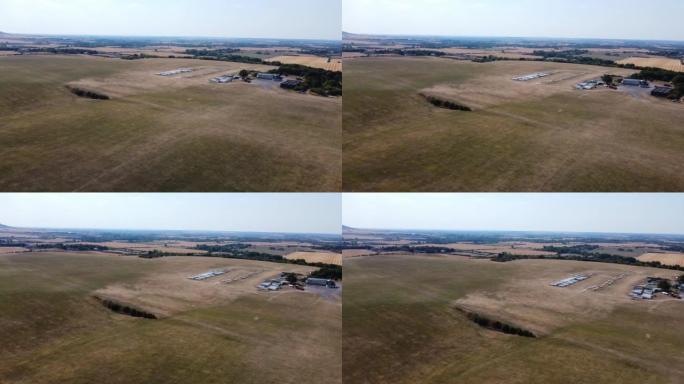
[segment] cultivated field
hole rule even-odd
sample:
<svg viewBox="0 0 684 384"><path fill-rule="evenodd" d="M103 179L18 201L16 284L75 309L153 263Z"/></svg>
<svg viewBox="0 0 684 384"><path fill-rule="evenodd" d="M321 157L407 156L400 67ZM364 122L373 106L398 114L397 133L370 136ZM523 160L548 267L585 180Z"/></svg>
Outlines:
<svg viewBox="0 0 684 384"><path fill-rule="evenodd" d="M342 254L329 252L292 252L294 253L287 254L284 258L291 260L304 260L308 263L318 263L331 264L342 265Z"/></svg>
<svg viewBox="0 0 684 384"><path fill-rule="evenodd" d="M383 255L346 259L343 325L343 371L345 384L458 383L559 384L569 382L603 384L679 383L683 374L684 358L680 352L684 347L684 336L680 326L684 302L662 297L653 301L632 301L628 296L631 286L648 276L673 277L676 272L610 264L565 261L531 260L502 263L451 256ZM470 310L513 325L534 331L539 337L531 338L509 335L485 329L468 320L461 310ZM566 288L550 287L550 283L577 273L593 273L592 277L578 285ZM595 291L586 289L624 275L612 285Z"/></svg>
<svg viewBox="0 0 684 384"><path fill-rule="evenodd" d="M313 268L299 266L239 260L179 257L148 260L132 257L95 254L40 253L16 255L0 255L0 357L0 382L5 383L227 383L303 383L314 377L322 377L326 382L341 383L341 300L320 300L319 295L292 290L273 293L258 291L255 287L261 280L285 271L306 272ZM100 303L94 296L119 302L158 315L158 320L141 319L114 313ZM224 269L228 274L201 281L191 281L188 277L214 269Z"/></svg>
<svg viewBox="0 0 684 384"><path fill-rule="evenodd" d="M270 61L286 64L297 64L304 65L309 67L325 69L325 70L338 72L342 71L342 60L338 58L334 58L329 61L328 58L316 56L278 56L267 59Z"/></svg>
<svg viewBox="0 0 684 384"><path fill-rule="evenodd" d="M506 61L479 63L433 58L374 57L350 59L345 62L346 75L344 113L344 191L677 191L684 188L684 108L680 105L646 95L607 89L580 91L574 89L575 83L597 78L604 74L629 75L635 71L622 69L559 63ZM427 103L420 93L446 99L471 107L473 112L455 111L437 108ZM513 77L542 71L550 72L551 76L526 82L512 81Z"/></svg>
<svg viewBox="0 0 684 384"><path fill-rule="evenodd" d="M650 57L646 58L642 57L631 57L618 61L619 64L633 64L640 67L653 67L660 68L672 71L684 72L684 64L682 64L681 60L661 57Z"/></svg>
<svg viewBox="0 0 684 384"><path fill-rule="evenodd" d="M669 265L677 265L684 266L684 253L645 253L638 257L639 260L644 262L657 261L662 264Z"/></svg>
<svg viewBox="0 0 684 384"><path fill-rule="evenodd" d="M124 60L79 56L0 56L0 158L0 189L20 191L288 191L335 191L341 186L341 99L324 98L239 82L227 84L211 84L209 78L246 69L265 70L273 67L235 63L179 59ZM113 99L104 101L80 98L70 93L66 84L105 94ZM158 72L191 67L194 72L168 77L156 76Z"/></svg>

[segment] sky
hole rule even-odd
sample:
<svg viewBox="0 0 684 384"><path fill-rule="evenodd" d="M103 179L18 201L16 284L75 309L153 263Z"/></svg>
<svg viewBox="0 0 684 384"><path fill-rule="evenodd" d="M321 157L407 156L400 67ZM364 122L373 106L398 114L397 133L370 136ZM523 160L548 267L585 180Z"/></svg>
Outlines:
<svg viewBox="0 0 684 384"><path fill-rule="evenodd" d="M572 232L633 233L650 234L684 234L684 194L495 194L344 194L342 223L351 227L369 229L482 230Z"/></svg>
<svg viewBox="0 0 684 384"><path fill-rule="evenodd" d="M0 31L8 33L74 35L145 36L173 36L298 39L314 39L337 40L341 39L341 0L120 0L0 0Z"/></svg>
<svg viewBox="0 0 684 384"><path fill-rule="evenodd" d="M233 194L66 194L48 194L30 193L26 194L0 194L0 224L28 228L112 229L189 230L339 234L341 230L341 196L337 194L256 194L247 193Z"/></svg>
<svg viewBox="0 0 684 384"><path fill-rule="evenodd" d="M587 38L660 40L684 40L684 29L681 18L684 13L684 1L680 0L462 0L343 0L343 28L345 32L368 34L465 36Z"/></svg>

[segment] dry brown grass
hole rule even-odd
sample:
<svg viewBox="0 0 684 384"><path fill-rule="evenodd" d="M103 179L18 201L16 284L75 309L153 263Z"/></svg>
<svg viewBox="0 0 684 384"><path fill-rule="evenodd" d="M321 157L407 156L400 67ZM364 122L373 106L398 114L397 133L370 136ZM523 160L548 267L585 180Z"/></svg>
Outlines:
<svg viewBox="0 0 684 384"><path fill-rule="evenodd" d="M344 249L342 253L343 258L349 258L365 256L373 255L376 253L372 251L367 249Z"/></svg>
<svg viewBox="0 0 684 384"><path fill-rule="evenodd" d="M19 253L27 251L29 249L22 247L0 247L0 254L8 254Z"/></svg>
<svg viewBox="0 0 684 384"><path fill-rule="evenodd" d="M482 290L455 301L455 305L498 318L506 319L542 334L548 333L556 329L576 322L602 318L610 313L617 305L652 305L630 300L629 293L633 286L643 282L649 275L674 279L678 274L674 271L610 264L604 264L568 261L549 261L526 260L517 262L517 266L525 274L516 277L494 291ZM570 287L562 288L550 286L550 284L578 273L593 275L588 279ZM628 274L611 286L597 291L586 290L623 273ZM472 261L474 262L491 263L490 261Z"/></svg>
<svg viewBox="0 0 684 384"><path fill-rule="evenodd" d="M342 59L334 58L328 61L328 58L316 56L279 56L268 59L269 61L280 62L284 64L297 64L315 68L319 68L331 71L342 71Z"/></svg>
<svg viewBox="0 0 684 384"><path fill-rule="evenodd" d="M619 64L633 64L637 66L644 67L651 67L660 68L672 71L684 72L684 65L680 60L676 59L667 58L659 57L632 57L618 61Z"/></svg>
<svg viewBox="0 0 684 384"><path fill-rule="evenodd" d="M646 262L657 261L665 265L675 265L684 266L684 253L646 253L638 257L638 260Z"/></svg>
<svg viewBox="0 0 684 384"><path fill-rule="evenodd" d="M294 252L285 256L286 259L293 260L304 260L309 263L320 263L342 265L342 254L335 253L329 252Z"/></svg>
<svg viewBox="0 0 684 384"><path fill-rule="evenodd" d="M156 265L156 273L148 275L131 284L112 284L96 292L97 296L131 304L165 317L183 311L229 302L243 295L258 294L256 286L265 279L276 277L282 272L307 273L315 269L310 267L284 264L258 262L243 260L190 257L174 257L149 260ZM229 273L202 281L192 281L188 278L211 270L223 270ZM239 276L252 275L246 279L226 284L225 279Z"/></svg>
<svg viewBox="0 0 684 384"><path fill-rule="evenodd" d="M453 243L449 244L424 244L427 246L444 247L462 251L475 251L487 253L494 255L504 252L510 253L516 255L553 255L556 253L545 251L539 249L544 245L531 243L527 244L508 243L490 244Z"/></svg>

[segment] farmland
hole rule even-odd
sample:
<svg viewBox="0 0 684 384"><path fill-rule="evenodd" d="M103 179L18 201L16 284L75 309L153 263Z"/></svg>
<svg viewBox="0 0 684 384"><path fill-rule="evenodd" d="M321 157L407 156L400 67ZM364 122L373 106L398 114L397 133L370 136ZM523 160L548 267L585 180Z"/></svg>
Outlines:
<svg viewBox="0 0 684 384"><path fill-rule="evenodd" d="M297 64L315 68L321 68L329 71L342 72L342 60L338 58L336 59L332 58L330 59L318 56L311 56L289 55L287 56L278 56L269 58L269 61L278 62L285 64Z"/></svg>
<svg viewBox="0 0 684 384"><path fill-rule="evenodd" d="M326 252L295 252L288 254L284 257L290 260L304 260L308 263L318 263L331 264L342 265L342 255L338 253Z"/></svg>
<svg viewBox="0 0 684 384"><path fill-rule="evenodd" d="M124 60L113 58L78 55L24 55L0 57L0 115L0 155L3 159L0 169L0 189L20 191L279 191L323 191L338 190L341 184L341 144L340 98L323 98L240 81L230 84L210 84L209 78L243 70L266 71L276 67L252 64L184 59L166 59ZM73 95L66 85L109 96L111 100L92 100ZM191 67L194 72L168 77L156 76L159 72Z"/></svg>
<svg viewBox="0 0 684 384"><path fill-rule="evenodd" d="M651 301L633 301L628 296L632 285L650 276L674 277L675 271L575 261L524 260L506 263L444 255L392 254L352 258L345 261L346 288L343 321L343 375L346 383L546 383L567 383L570 376L574 382L609 383L677 383L682 375L684 338L679 326L684 302L664 297ZM536 337L531 338L505 334L478 326L465 315L465 310L533 331ZM550 283L578 273L588 273L590 278L571 287L564 288L552 287ZM587 290L592 285L620 278L601 290Z"/></svg>
<svg viewBox="0 0 684 384"><path fill-rule="evenodd" d="M684 72L684 65L681 60L677 59L670 58L656 57L630 57L625 59L618 61L619 64L633 64L640 67L651 67L660 68L672 71L679 72Z"/></svg>
<svg viewBox="0 0 684 384"><path fill-rule="evenodd" d="M147 260L135 257L83 252L0 254L0 309L3 313L0 330L0 380L4 383L104 382L113 383L222 383L229 382L252 383L270 382L299 383L313 376L326 377L326 381L340 384L341 302L333 300L320 300L316 294L294 291L271 293L258 291L255 287L262 279L286 271L305 273L314 268L253 261L194 257L182 257ZM156 314L157 320L136 318L116 313L102 305L98 300L108 300ZM192 281L187 277L216 268L228 271L226 275L205 281ZM251 276L245 280L227 283L232 275Z"/></svg>
<svg viewBox="0 0 684 384"><path fill-rule="evenodd" d="M485 63L430 57L382 57L346 58L346 101L343 108L344 128L344 191L532 191L545 192L570 191L680 191L684 185L684 129L679 122L684 118L684 110L681 104L658 99L637 90L600 88L585 92L574 89L575 84L609 74L627 76L637 72L629 69L540 61L497 61ZM454 111L436 107L425 102L423 94L472 108L472 112ZM526 82L511 81L515 77L537 72L549 72L550 76Z"/></svg>

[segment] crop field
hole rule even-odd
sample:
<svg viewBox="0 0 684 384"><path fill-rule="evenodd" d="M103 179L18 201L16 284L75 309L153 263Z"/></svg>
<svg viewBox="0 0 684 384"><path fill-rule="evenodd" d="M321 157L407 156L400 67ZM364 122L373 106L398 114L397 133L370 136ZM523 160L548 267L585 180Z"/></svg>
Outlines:
<svg viewBox="0 0 684 384"><path fill-rule="evenodd" d="M298 64L316 68L326 69L325 70L338 72L342 71L342 60L338 58L334 58L329 62L327 57L313 56L278 56L276 57L269 58L269 61L278 62L285 64Z"/></svg>
<svg viewBox="0 0 684 384"><path fill-rule="evenodd" d="M313 377L324 377L326 382L341 383L341 301L322 300L315 294L295 291L272 293L260 292L255 288L262 278L275 275L284 270L303 273L312 269L307 267L239 260L179 257L148 260L138 258L97 254L40 253L16 255L0 255L0 345L0 383L67 383L302 383ZM160 318L155 320L132 317L116 313L102 305L94 296L152 312ZM217 268L225 269L227 274L204 281L193 281L188 278ZM250 276L244 280L229 282L229 277Z"/></svg>
<svg viewBox="0 0 684 384"><path fill-rule="evenodd" d="M293 252L285 256L286 259L295 260L299 259L304 260L309 263L318 263L331 264L342 265L342 254L330 252Z"/></svg>
<svg viewBox="0 0 684 384"><path fill-rule="evenodd" d="M646 58L642 57L631 57L618 61L619 64L633 64L640 67L653 67L660 68L672 71L684 72L684 64L682 64L681 60L661 57L650 57Z"/></svg>
<svg viewBox="0 0 684 384"><path fill-rule="evenodd" d="M345 383L397 383L472 383L549 384L573 382L580 383L678 383L684 373L684 357L679 353L684 347L684 338L680 325L684 301L665 298L649 301L632 301L628 296L632 284L648 276L670 277L675 272L610 264L565 261L531 260L502 263L449 256L388 255L356 258L345 260L345 284L343 326L343 371ZM480 327L466 317L462 310L467 310L533 331L538 337L531 338L505 334ZM589 279L568 288L551 287L550 283L578 273L592 274ZM614 280L613 285L594 291L587 288Z"/></svg>
<svg viewBox="0 0 684 384"><path fill-rule="evenodd" d="M684 253L657 253L646 253L639 256L638 259L645 262L656 261L666 265L677 265L684 266Z"/></svg>
<svg viewBox="0 0 684 384"><path fill-rule="evenodd" d="M17 56L0 58L0 158L0 189L18 191L298 191L337 191L341 184L341 100L288 92L277 87L267 89L248 83L211 84L209 78L246 69L265 70L273 67L235 63L178 59L123 60L80 56ZM107 95L112 100L93 100L76 96L69 92L67 85ZM190 67L193 72L163 78L156 73Z"/></svg>
<svg viewBox="0 0 684 384"><path fill-rule="evenodd" d="M405 58L377 57L346 60L344 118L344 191L677 191L684 188L684 128L680 122L684 117L683 106L649 96L636 98L629 93L605 89L579 91L574 89L575 83L599 77L604 74L629 75L631 70L559 63L506 61L479 63L433 58ZM472 112L454 111L435 107L425 101L421 93L449 100L473 108ZM511 81L515 77L536 72L550 72L552 76L525 82Z"/></svg>

